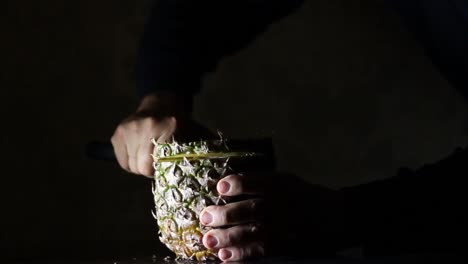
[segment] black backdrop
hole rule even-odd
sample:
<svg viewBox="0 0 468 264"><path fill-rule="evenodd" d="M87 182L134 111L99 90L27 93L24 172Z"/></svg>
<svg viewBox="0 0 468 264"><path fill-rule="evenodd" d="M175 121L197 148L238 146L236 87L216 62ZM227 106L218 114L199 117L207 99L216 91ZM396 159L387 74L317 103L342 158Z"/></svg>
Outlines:
<svg viewBox="0 0 468 264"><path fill-rule="evenodd" d="M28 258L53 256L88 257L102 256L166 254L156 237L157 229L150 213L152 202L150 180L125 173L114 164L89 160L84 156L84 146L90 139L109 139L117 123L133 110L137 104L132 77L134 55L149 1L89 1L22 0L2 2L0 95L1 123L1 214L0 249L2 256ZM447 155L453 148L466 142L466 109L463 100L434 69L417 44L401 25L397 17L385 8L380 1L311 0L296 13L275 25L247 49L223 61L217 72L205 77L203 91L196 99L195 117L210 128L223 130L228 136L245 137L261 134L272 135L275 141L280 169L294 172L313 182L339 187L391 176L399 166L415 167Z"/></svg>

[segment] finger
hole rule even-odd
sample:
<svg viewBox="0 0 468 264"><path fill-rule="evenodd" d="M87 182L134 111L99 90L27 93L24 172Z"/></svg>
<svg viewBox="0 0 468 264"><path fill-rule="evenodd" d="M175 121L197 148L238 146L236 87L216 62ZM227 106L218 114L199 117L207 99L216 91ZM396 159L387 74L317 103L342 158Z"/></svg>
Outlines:
<svg viewBox="0 0 468 264"><path fill-rule="evenodd" d="M121 128L117 128L116 131L112 137L111 140L116 158L119 164L124 170L128 171L130 170L128 162L128 154L127 152L126 145L122 139L121 132Z"/></svg>
<svg viewBox="0 0 468 264"><path fill-rule="evenodd" d="M169 117L164 120L165 124L163 126L165 129L161 132L160 136L155 140L159 143L163 143L171 141L176 129L177 125L177 121L175 117Z"/></svg>
<svg viewBox="0 0 468 264"><path fill-rule="evenodd" d="M251 199L243 201L235 202L220 206L210 206L204 209L201 214L201 223L206 226L217 227L247 223L254 222L258 220L262 215L263 199Z"/></svg>
<svg viewBox="0 0 468 264"><path fill-rule="evenodd" d="M128 142L127 145L128 157L128 161L130 172L131 172L135 174L139 174L137 166L137 159L138 151L140 147L139 143L135 144L135 143Z"/></svg>
<svg viewBox="0 0 468 264"><path fill-rule="evenodd" d="M245 225L239 225L224 229L213 229L209 231L204 235L203 239L203 243L207 248L212 249L218 249L226 247L248 244L260 240L262 235L260 226L256 224L247 224Z"/></svg>
<svg viewBox="0 0 468 264"><path fill-rule="evenodd" d="M259 242L253 242L255 243L248 244L244 246L232 247L228 247L220 249L218 253L219 258L223 261L240 261L260 257L265 256L265 252L263 243Z"/></svg>
<svg viewBox="0 0 468 264"><path fill-rule="evenodd" d="M263 185L260 180L252 177L241 175L228 175L219 181L217 185L217 191L222 195L228 196L247 195L255 195L263 193Z"/></svg>
<svg viewBox="0 0 468 264"><path fill-rule="evenodd" d="M166 122L166 128L156 137L154 137L150 140L153 144L153 156L156 157L159 155L158 151L158 147L157 144L160 143L164 143L169 142L172 138L174 134L176 129L177 123L176 119L173 117L169 118L167 118L161 122Z"/></svg>
<svg viewBox="0 0 468 264"><path fill-rule="evenodd" d="M146 139L146 137L142 138L144 141L139 143L140 147L139 149L138 149L136 165L138 173L147 177L151 177L154 173L153 165L152 167L153 161L151 155L153 151L154 145L152 144L150 139Z"/></svg>

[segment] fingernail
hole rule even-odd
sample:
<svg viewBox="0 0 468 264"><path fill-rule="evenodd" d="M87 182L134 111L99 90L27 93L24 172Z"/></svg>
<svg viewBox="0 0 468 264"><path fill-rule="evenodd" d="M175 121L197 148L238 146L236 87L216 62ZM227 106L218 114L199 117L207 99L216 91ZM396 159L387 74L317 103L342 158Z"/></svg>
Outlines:
<svg viewBox="0 0 468 264"><path fill-rule="evenodd" d="M209 248L213 248L217 246L218 245L218 241L217 238L211 235L208 235L206 239L207 245Z"/></svg>
<svg viewBox="0 0 468 264"><path fill-rule="evenodd" d="M221 180L223 181L218 182L217 187L218 192L222 194L227 193L230 189L231 186L230 185L227 181Z"/></svg>
<svg viewBox="0 0 468 264"><path fill-rule="evenodd" d="M220 249L219 255L220 259L224 261L225 260L227 260L232 257L232 252L226 249L222 249L221 251Z"/></svg>
<svg viewBox="0 0 468 264"><path fill-rule="evenodd" d="M202 214L201 218L201 222L205 225L209 225L213 220L213 218L211 214L206 211Z"/></svg>

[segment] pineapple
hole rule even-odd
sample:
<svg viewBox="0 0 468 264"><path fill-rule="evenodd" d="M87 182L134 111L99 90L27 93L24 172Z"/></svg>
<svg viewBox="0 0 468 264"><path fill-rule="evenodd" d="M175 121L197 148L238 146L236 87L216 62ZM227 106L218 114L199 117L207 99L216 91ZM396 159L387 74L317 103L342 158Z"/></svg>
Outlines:
<svg viewBox="0 0 468 264"><path fill-rule="evenodd" d="M200 261L217 259L217 253L204 247L202 237L210 228L203 226L199 221L199 215L204 208L211 205L224 205L227 201L216 192L216 184L223 177L233 173L247 170L252 166L256 168L263 164L272 164L270 160L264 158L272 153L271 149L261 152L245 151L253 148L251 142L244 141L231 144L226 139L181 143L174 141L170 143L156 143L153 139L156 149L155 155L153 155L155 172L153 189L154 199L156 209L153 215L157 221L160 241L176 254L178 259L188 259ZM268 148L272 143L268 142Z"/></svg>

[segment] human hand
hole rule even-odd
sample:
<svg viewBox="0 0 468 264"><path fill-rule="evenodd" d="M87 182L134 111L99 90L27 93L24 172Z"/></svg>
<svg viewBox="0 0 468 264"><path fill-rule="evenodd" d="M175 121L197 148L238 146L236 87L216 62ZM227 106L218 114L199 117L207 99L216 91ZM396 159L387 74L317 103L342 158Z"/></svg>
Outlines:
<svg viewBox="0 0 468 264"><path fill-rule="evenodd" d="M337 240L343 231L342 220L342 209L343 205L339 192L320 186L309 184L292 175L276 175L266 174L262 176L245 174L247 175L230 175L220 180L217 185L217 191L226 199L232 198L236 200L225 205L216 205L205 208L201 215L201 223L214 228L204 235L203 243L207 248L215 250L222 261L240 261L257 257L278 255L285 256L324 255L334 251L340 246Z"/></svg>
<svg viewBox="0 0 468 264"><path fill-rule="evenodd" d="M159 93L146 96L142 101L136 112L132 114L121 122L116 129L111 139L117 161L122 168L131 173L142 175L151 178L154 172L152 154L155 150L151 140L153 139L160 143L167 142L173 138L190 140L210 137L213 134L207 129L190 119L188 109L185 108L186 102L182 99L171 93Z"/></svg>

